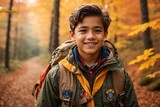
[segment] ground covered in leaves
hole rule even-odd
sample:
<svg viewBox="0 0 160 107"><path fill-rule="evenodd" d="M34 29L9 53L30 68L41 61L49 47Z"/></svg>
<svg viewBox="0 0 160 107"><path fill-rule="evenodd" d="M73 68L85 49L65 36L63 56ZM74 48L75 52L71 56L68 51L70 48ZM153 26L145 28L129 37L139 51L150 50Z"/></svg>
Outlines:
<svg viewBox="0 0 160 107"><path fill-rule="evenodd" d="M34 107L34 100L35 98L31 95L32 89L35 83L39 78L39 76L41 72L45 67L45 65L41 63L40 59L37 57L28 60L24 62L23 61L22 67L18 69L15 71L11 72L6 75L2 77L0 77L0 107Z"/></svg>
<svg viewBox="0 0 160 107"><path fill-rule="evenodd" d="M7 75L3 76L0 77L0 107L34 107L34 102L35 98L31 95L32 89L34 85L34 84L39 78L39 76L41 72L45 68L46 64L43 64L39 57L36 57L23 62L23 66L15 71L8 73ZM150 92L146 91L146 88L144 87L140 87L137 83L137 77L135 77L133 76L133 72L135 72L136 68L130 67L132 68L128 68L129 74L130 74L135 86L136 93L138 98L139 106L142 107L160 107L160 91Z"/></svg>
<svg viewBox="0 0 160 107"><path fill-rule="evenodd" d="M160 107L160 91L156 91L150 92L152 91L147 91L147 90L146 86L143 86L143 87L139 85L138 84L139 79L138 76L135 76L135 73L137 69L137 67L133 66L135 67L130 66L126 68L129 70L126 70L131 72L128 72L131 77L131 78L133 82L134 86L137 96L137 97L139 104L140 107Z"/></svg>

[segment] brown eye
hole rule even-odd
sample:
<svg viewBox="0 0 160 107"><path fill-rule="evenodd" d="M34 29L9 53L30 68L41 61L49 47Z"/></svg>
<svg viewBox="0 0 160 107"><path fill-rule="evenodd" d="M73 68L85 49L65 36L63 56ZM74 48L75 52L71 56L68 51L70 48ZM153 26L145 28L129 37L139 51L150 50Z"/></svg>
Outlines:
<svg viewBox="0 0 160 107"><path fill-rule="evenodd" d="M95 32L97 33L101 33L103 31L99 29L96 29Z"/></svg>
<svg viewBox="0 0 160 107"><path fill-rule="evenodd" d="M88 30L83 29L79 31L82 33L88 32L86 31Z"/></svg>

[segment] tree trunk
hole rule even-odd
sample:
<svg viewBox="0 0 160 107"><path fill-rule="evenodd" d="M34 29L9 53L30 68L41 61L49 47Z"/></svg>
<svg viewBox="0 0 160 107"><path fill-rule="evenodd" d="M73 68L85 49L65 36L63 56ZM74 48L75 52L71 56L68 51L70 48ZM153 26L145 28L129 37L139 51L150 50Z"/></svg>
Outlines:
<svg viewBox="0 0 160 107"><path fill-rule="evenodd" d="M147 0L140 0L141 14L142 23L144 23L149 22L148 9L147 3L148 5ZM148 49L153 47L152 42L150 28L147 29L147 30L143 32L143 36L144 46L145 49Z"/></svg>
<svg viewBox="0 0 160 107"><path fill-rule="evenodd" d="M10 56L10 50L9 52L10 46L10 32L11 26L11 22L12 12L11 14L13 5L13 0L10 0L10 5L9 9L10 11L8 15L8 20L7 33L6 43L5 56L5 68L9 69L10 68L9 64Z"/></svg>
<svg viewBox="0 0 160 107"><path fill-rule="evenodd" d="M52 53L54 49L56 49L58 47L59 43L59 38L58 40L59 36L59 14L60 0L54 0L54 10L52 10L52 17L51 21L52 19L51 28L50 42L49 45L50 45L49 48L50 53Z"/></svg>

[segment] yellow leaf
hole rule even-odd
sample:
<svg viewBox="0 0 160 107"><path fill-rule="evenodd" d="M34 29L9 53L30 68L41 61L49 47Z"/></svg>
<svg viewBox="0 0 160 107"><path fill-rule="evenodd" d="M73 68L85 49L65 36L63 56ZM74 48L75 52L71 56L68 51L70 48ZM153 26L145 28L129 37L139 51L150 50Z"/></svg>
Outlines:
<svg viewBox="0 0 160 107"><path fill-rule="evenodd" d="M129 65L132 65L140 61L134 60L132 61L131 62L130 60Z"/></svg>
<svg viewBox="0 0 160 107"><path fill-rule="evenodd" d="M160 58L160 54L156 54L155 57L157 59L159 59Z"/></svg>
<svg viewBox="0 0 160 107"><path fill-rule="evenodd" d="M144 32L149 26L149 24L148 23L144 23L144 24L137 25L132 28L133 31L128 34L128 36L132 36L137 34L141 32Z"/></svg>
<svg viewBox="0 0 160 107"><path fill-rule="evenodd" d="M138 29L143 25L140 24L135 26L131 29L134 30Z"/></svg>
<svg viewBox="0 0 160 107"><path fill-rule="evenodd" d="M127 35L129 36L133 36L139 33L140 31L139 30L141 26L142 25L138 25L136 26L135 26L131 29L134 30Z"/></svg>
<svg viewBox="0 0 160 107"><path fill-rule="evenodd" d="M139 62L143 60L143 55L139 55L139 57L138 55L136 59L131 61L130 63L129 61L129 65L132 65Z"/></svg>
<svg viewBox="0 0 160 107"><path fill-rule="evenodd" d="M151 49L144 50L143 54L138 56L137 57L136 59L131 61L130 63L129 61L129 65L132 65L136 63L140 62L144 60L148 60L149 57L154 54L154 50L153 52L154 48L149 48Z"/></svg>
<svg viewBox="0 0 160 107"><path fill-rule="evenodd" d="M150 27L155 30L159 29L160 28L159 24L160 26L160 18L158 19L157 19L153 21L152 20L149 24L149 28Z"/></svg>
<svg viewBox="0 0 160 107"><path fill-rule="evenodd" d="M143 53L143 59L145 60L149 59L147 58L154 54L153 50L155 49L151 48L150 49L146 49Z"/></svg>
<svg viewBox="0 0 160 107"><path fill-rule="evenodd" d="M148 74L147 77L150 78L155 78L156 75L154 74Z"/></svg>
<svg viewBox="0 0 160 107"><path fill-rule="evenodd" d="M141 71L145 69L149 69L147 68L154 66L157 60L160 58L160 54L156 54L156 55L149 57L145 62L140 65L138 70Z"/></svg>
<svg viewBox="0 0 160 107"><path fill-rule="evenodd" d="M135 30L131 32L127 35L129 36L133 36L139 33L139 30Z"/></svg>
<svg viewBox="0 0 160 107"><path fill-rule="evenodd" d="M160 18L157 19L152 21L142 24L137 25L132 28L132 30L128 35L128 36L132 36L136 35L141 32L143 32L149 27L155 30L159 29L160 27Z"/></svg>
<svg viewBox="0 0 160 107"><path fill-rule="evenodd" d="M143 25L141 26L139 31L142 32L144 32L149 26L149 24L147 23L143 23L145 24L141 24Z"/></svg>
<svg viewBox="0 0 160 107"><path fill-rule="evenodd" d="M138 69L138 71L143 71L141 70L148 69L150 66L150 61L147 61L143 63L143 65L142 63Z"/></svg>
<svg viewBox="0 0 160 107"><path fill-rule="evenodd" d="M160 71L157 71L152 74L148 74L147 77L150 78L155 78L159 73L160 75Z"/></svg>

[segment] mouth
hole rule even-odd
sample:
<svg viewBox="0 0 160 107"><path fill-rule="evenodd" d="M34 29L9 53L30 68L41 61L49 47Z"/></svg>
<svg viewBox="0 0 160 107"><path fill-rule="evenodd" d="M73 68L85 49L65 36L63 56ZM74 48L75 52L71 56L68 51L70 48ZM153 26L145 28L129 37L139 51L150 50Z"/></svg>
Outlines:
<svg viewBox="0 0 160 107"><path fill-rule="evenodd" d="M84 44L90 47L93 47L97 45L99 43L95 42L85 42Z"/></svg>

